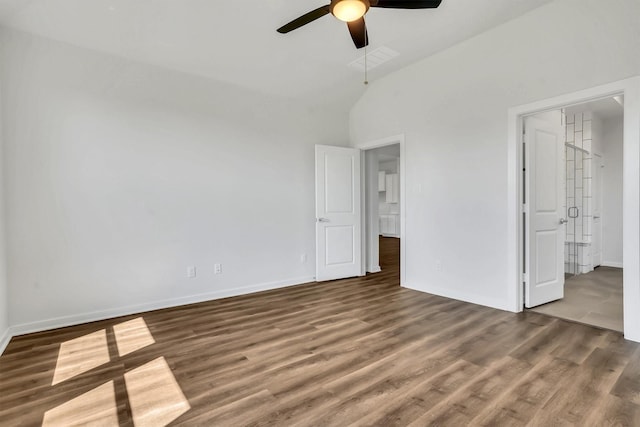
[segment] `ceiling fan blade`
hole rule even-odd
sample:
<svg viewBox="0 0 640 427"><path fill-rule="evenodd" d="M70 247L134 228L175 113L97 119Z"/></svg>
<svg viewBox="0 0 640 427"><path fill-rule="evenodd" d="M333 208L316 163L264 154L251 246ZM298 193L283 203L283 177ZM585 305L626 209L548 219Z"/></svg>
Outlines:
<svg viewBox="0 0 640 427"><path fill-rule="evenodd" d="M384 8L407 9L415 9L436 8L439 6L442 0L376 0L378 1L372 0L370 6L373 7Z"/></svg>
<svg viewBox="0 0 640 427"><path fill-rule="evenodd" d="M359 19L351 22L346 22L352 39L356 47L359 49L368 45L368 35L365 22L363 16Z"/></svg>
<svg viewBox="0 0 640 427"><path fill-rule="evenodd" d="M305 25L330 13L330 9L329 5L325 5L327 6L322 6L299 17L276 30L280 33L287 33L300 27Z"/></svg>

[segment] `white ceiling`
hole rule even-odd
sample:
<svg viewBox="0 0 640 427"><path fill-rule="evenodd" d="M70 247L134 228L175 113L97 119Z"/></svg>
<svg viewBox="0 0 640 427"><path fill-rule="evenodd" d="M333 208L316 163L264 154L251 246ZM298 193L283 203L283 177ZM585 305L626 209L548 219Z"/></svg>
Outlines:
<svg viewBox="0 0 640 427"><path fill-rule="evenodd" d="M132 59L211 78L267 93L321 103L341 99L353 102L364 89L362 73L346 65L364 54L353 46L345 24L328 15L286 35L278 34L275 29L310 10L327 3L327 0L85 0L0 0L0 24L54 39ZM399 52L399 56L372 71L369 77L370 81L471 37L547 3L552 0L444 0L439 9L411 10L371 9L366 17L370 40L369 50L385 46Z"/></svg>

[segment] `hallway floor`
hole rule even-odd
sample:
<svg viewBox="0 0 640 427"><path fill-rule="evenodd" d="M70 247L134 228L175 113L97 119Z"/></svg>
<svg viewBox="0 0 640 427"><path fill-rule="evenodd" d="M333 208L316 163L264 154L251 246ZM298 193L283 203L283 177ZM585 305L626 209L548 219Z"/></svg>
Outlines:
<svg viewBox="0 0 640 427"><path fill-rule="evenodd" d="M603 328L623 332L623 288L622 269L609 267L599 267L590 273L568 278L565 283L565 295L564 299L553 302L531 309L532 311Z"/></svg>

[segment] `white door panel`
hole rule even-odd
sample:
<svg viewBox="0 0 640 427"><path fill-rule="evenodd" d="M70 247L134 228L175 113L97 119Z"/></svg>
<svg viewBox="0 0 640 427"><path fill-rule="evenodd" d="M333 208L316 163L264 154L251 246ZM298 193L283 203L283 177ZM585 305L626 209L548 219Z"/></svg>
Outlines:
<svg viewBox="0 0 640 427"><path fill-rule="evenodd" d="M563 141L557 141L556 135L541 129L534 128L530 130L534 133L532 140L536 146L531 148L535 156L534 161L531 166L535 167L535 184L536 188L535 197L535 211L540 215L547 213L551 216L557 215L559 206L563 203L558 197L559 187L557 157L559 156L557 145L563 146Z"/></svg>
<svg viewBox="0 0 640 427"><path fill-rule="evenodd" d="M350 148L316 145L316 281L323 281L356 276L361 273L360 175L360 150Z"/></svg>
<svg viewBox="0 0 640 427"><path fill-rule="evenodd" d="M535 241L537 263L535 263L536 269L536 283L538 287L549 285L554 285L557 280L559 272L557 260L558 254L556 244L558 237L558 233L556 229L549 231L538 231L536 234L536 243Z"/></svg>
<svg viewBox="0 0 640 427"><path fill-rule="evenodd" d="M354 253L353 248L355 237L355 227L351 225L338 226L332 225L324 225L325 241L325 253L326 265L331 266L335 265L354 264Z"/></svg>
<svg viewBox="0 0 640 427"><path fill-rule="evenodd" d="M332 155L324 154L325 184L325 195L324 199L325 209L325 213L352 213L354 209L353 189L354 183L354 162L351 156Z"/></svg>
<svg viewBox="0 0 640 427"><path fill-rule="evenodd" d="M525 306L529 308L562 298L564 294L564 243L565 229L560 220L564 218L564 171L565 167L564 154L564 132L559 123L555 124L530 117L525 119L525 139L526 181L528 185L527 199L526 203L529 207L525 225L528 245L524 250L527 254L525 268L528 273L528 279L525 286Z"/></svg>

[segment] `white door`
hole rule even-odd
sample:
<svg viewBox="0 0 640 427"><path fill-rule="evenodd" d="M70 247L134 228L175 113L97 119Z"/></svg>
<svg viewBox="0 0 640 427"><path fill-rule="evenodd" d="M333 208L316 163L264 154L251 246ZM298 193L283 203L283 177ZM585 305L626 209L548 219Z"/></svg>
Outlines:
<svg viewBox="0 0 640 427"><path fill-rule="evenodd" d="M360 190L360 150L350 148L316 145L316 256L316 281L323 281L361 275L361 220L360 205L361 201Z"/></svg>
<svg viewBox="0 0 640 427"><path fill-rule="evenodd" d="M592 189L593 212L592 233L592 258L593 268L602 264L602 224L601 220L602 204L602 176L603 160L601 155L594 153L592 168L593 168L592 181L593 188Z"/></svg>
<svg viewBox="0 0 640 427"><path fill-rule="evenodd" d="M560 123L553 123L530 117L525 119L525 151L526 189L525 230L526 234L525 281L525 306L529 308L562 298L564 294L564 251L565 229L564 223L565 161L564 130Z"/></svg>

